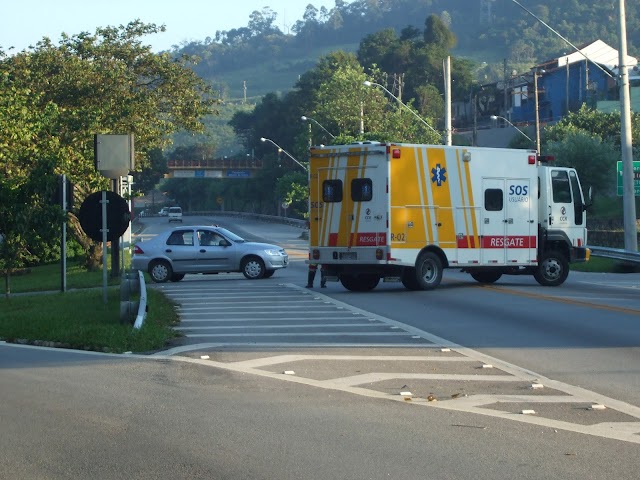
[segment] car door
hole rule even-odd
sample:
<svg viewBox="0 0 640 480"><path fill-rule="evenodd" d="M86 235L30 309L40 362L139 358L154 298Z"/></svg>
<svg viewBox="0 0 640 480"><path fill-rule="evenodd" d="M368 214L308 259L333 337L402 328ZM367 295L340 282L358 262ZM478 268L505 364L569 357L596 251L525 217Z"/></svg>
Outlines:
<svg viewBox="0 0 640 480"><path fill-rule="evenodd" d="M194 233L192 229L180 229L172 232L167 239L164 246L164 253L171 262L173 271L177 273L185 273L192 272L194 267L195 259Z"/></svg>
<svg viewBox="0 0 640 480"><path fill-rule="evenodd" d="M235 270L232 266L233 254L233 249L228 244L230 243L221 235L214 230L206 229L198 229L196 233L196 238L198 245L196 252L196 268L199 273L208 273Z"/></svg>

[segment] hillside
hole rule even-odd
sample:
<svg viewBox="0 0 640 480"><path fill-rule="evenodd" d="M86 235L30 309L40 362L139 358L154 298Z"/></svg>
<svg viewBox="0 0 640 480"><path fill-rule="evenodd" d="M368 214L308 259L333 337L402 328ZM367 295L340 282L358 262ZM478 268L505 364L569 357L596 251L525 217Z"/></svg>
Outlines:
<svg viewBox="0 0 640 480"><path fill-rule="evenodd" d="M367 35L388 28L401 32L404 28L423 30L425 19L432 14L438 15L456 35L458 41L452 55L472 59L484 68L478 70L479 82L501 79L505 60L510 67L530 66L568 51L570 47L541 23L545 22L577 46L599 38L617 48L618 0L605 0L594 4L572 0L519 1L529 13L512 0L356 0L350 2L336 1L336 6L330 10L307 7L304 21L300 20L293 26L291 34L283 34L276 25L277 14L267 7L255 14L248 25L227 31L219 31L205 39L182 46L175 54L194 54L202 59L194 69L203 77L211 80L221 91L223 98L230 100L261 96L268 92L286 91L294 85L299 75L314 66L319 56L334 50L356 51L361 40ZM627 2L626 9L629 55L640 55L640 6L635 2Z"/></svg>

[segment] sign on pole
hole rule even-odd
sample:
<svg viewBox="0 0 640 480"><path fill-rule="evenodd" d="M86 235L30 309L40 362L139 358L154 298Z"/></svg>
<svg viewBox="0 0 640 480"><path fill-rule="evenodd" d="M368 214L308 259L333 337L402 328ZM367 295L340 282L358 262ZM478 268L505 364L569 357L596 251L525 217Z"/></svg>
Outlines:
<svg viewBox="0 0 640 480"><path fill-rule="evenodd" d="M633 161L634 190L636 196L640 196L640 161ZM617 196L623 196L623 166L622 161L617 161Z"/></svg>

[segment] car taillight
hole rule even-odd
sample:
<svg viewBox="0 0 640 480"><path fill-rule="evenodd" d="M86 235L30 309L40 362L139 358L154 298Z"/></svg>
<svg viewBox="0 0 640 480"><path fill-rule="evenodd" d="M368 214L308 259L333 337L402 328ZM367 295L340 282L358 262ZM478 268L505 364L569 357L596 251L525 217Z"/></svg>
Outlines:
<svg viewBox="0 0 640 480"><path fill-rule="evenodd" d="M144 254L144 251L137 245L135 245L134 248L134 255L136 254L141 255L139 254Z"/></svg>

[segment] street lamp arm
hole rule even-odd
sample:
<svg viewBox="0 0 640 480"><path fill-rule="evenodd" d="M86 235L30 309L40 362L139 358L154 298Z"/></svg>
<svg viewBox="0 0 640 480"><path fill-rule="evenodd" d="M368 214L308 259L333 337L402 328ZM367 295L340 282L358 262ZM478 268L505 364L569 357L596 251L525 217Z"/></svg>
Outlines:
<svg viewBox="0 0 640 480"><path fill-rule="evenodd" d="M286 155L298 165L304 169L306 171L308 171L308 168L300 162L293 156L288 152L277 144L272 140L268 138L262 137L261 137L260 141L264 142L268 142L274 145L278 150L283 152Z"/></svg>
<svg viewBox="0 0 640 480"><path fill-rule="evenodd" d="M307 120L311 121L317 125L333 139L337 138L322 125L317 121L311 117L303 116L301 118L302 121L307 121Z"/></svg>
<svg viewBox="0 0 640 480"><path fill-rule="evenodd" d="M527 135L519 128L506 118L501 116L493 115L492 114L491 119L494 120L501 119L508 123L508 124L514 128L531 142L534 143L534 140L532 139Z"/></svg>
<svg viewBox="0 0 640 480"><path fill-rule="evenodd" d="M366 81L364 83L365 86L374 86L378 87L382 89L389 95L396 100L396 101L410 112L427 127L435 133L439 135L442 140L442 134L430 125L422 118L412 109L405 104L397 97L385 87L378 83Z"/></svg>

